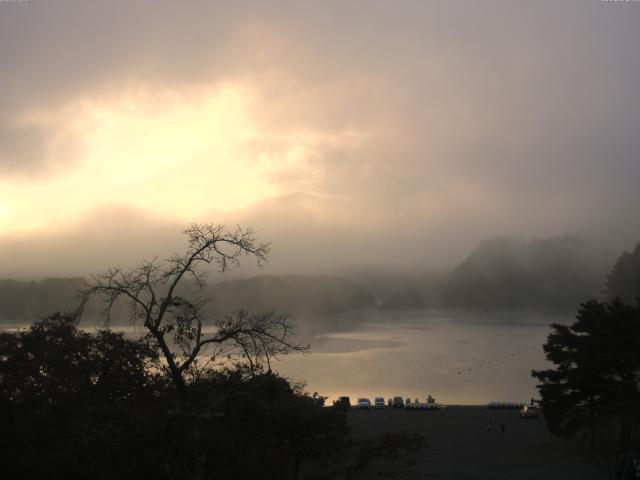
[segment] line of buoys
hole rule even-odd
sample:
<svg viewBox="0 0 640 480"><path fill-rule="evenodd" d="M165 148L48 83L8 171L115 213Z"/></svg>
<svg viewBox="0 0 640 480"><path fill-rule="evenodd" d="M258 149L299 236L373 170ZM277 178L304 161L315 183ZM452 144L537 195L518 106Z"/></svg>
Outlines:
<svg viewBox="0 0 640 480"><path fill-rule="evenodd" d="M539 348L538 346L533 346L504 356L500 358L495 359L484 362L480 362L474 366L479 369L484 366L488 366L500 363L504 361L527 353L535 350ZM473 372L473 367L468 367L457 371L457 375L462 375L468 372Z"/></svg>

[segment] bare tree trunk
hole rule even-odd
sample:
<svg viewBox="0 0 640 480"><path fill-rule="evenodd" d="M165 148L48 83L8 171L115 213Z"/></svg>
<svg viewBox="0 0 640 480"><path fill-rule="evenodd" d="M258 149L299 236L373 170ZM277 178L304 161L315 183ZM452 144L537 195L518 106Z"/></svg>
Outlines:
<svg viewBox="0 0 640 480"><path fill-rule="evenodd" d="M186 393L186 383L181 371L176 364L172 354L162 334L156 328L150 328L150 329L160 348L164 356L173 381L180 400L183 400Z"/></svg>

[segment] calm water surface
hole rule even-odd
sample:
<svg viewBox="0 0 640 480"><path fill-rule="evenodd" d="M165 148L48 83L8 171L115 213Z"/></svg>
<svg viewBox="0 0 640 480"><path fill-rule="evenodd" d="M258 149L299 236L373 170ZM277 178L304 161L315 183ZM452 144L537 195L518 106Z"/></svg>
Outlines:
<svg viewBox="0 0 640 480"><path fill-rule="evenodd" d="M418 318L413 317L381 321L378 316L375 322L361 324L352 331L317 336L311 340L311 354L285 357L275 365L275 370L294 380L305 380L311 393L316 391L333 399L341 395L349 395L353 402L359 397L389 397L397 395L425 400L430 393L439 402L447 404L482 404L493 400L506 401L528 401L532 397L537 397L536 382L530 375L531 370L548 367L542 348L549 331L548 323L556 319L525 325L513 325L501 323L482 324L450 318L439 318L428 315Z"/></svg>

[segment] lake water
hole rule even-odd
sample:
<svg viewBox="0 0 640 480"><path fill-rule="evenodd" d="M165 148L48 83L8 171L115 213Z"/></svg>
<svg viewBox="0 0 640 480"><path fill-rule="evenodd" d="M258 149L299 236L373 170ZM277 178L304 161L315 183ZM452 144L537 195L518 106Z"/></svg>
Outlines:
<svg viewBox="0 0 640 480"><path fill-rule="evenodd" d="M531 377L531 369L548 368L542 347L549 332L549 323L559 319L537 318L535 323L515 325L507 323L501 318L492 323L479 323L466 317L445 317L426 313L396 314L389 318L379 313L372 314L371 322L364 321L351 330L317 336L311 340L311 353L307 355L294 355L284 358L274 366L274 370L294 380L304 380L308 385L307 390L329 397L329 401L341 395L349 395L353 402L359 397L390 397L398 395L425 401L428 394L434 396L438 402L448 404L482 404L493 400L527 402L533 397L537 398L536 380Z"/></svg>
<svg viewBox="0 0 640 480"><path fill-rule="evenodd" d="M347 315L338 332L310 336L311 353L286 356L272 365L274 370L293 380L306 382L308 391L328 396L330 401L341 395L349 395L354 403L358 397L374 398L380 396L386 399L397 395L425 401L428 394L434 396L439 403L465 405L487 403L492 400L526 402L532 397L537 397L536 382L530 375L532 369L548 368L542 348L549 331L549 324L554 321L567 322L572 318L538 317L534 318L485 316L481 318L429 312L404 312L388 313L373 311L357 312L357 317ZM3 325L0 329L11 330L28 327L23 325ZM139 329L113 327L134 334Z"/></svg>

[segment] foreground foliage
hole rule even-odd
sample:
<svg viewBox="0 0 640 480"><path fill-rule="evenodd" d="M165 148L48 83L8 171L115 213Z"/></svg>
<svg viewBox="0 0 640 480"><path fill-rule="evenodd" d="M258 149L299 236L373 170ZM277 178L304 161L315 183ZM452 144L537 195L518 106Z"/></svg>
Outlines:
<svg viewBox="0 0 640 480"><path fill-rule="evenodd" d="M288 479L361 478L366 475L390 474L404 469L411 461L411 453L425 445L418 436L394 435L359 442L351 438L345 413L324 406L323 397L305 394L302 387L263 369L260 365L245 363L219 369L201 368L198 376L187 376L183 392L178 392L170 372L161 363L153 341L146 338L130 339L104 329L91 335L78 329L72 316L57 314L22 332L0 334L0 420L3 428L0 437L0 449L7 478L38 479L88 478L95 479L129 478L182 479Z"/></svg>

